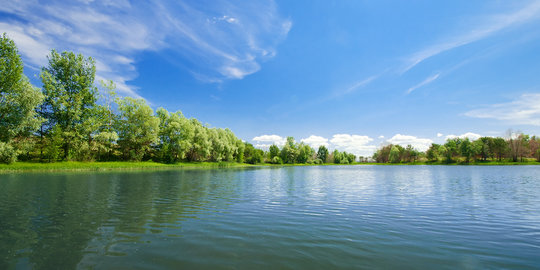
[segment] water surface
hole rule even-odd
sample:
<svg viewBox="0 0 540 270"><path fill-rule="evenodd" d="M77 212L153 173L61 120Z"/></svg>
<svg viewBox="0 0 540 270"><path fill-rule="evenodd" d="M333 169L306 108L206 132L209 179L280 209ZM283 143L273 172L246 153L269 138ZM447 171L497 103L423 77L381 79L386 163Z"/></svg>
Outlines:
<svg viewBox="0 0 540 270"><path fill-rule="evenodd" d="M533 269L540 267L540 166L320 166L312 167L91 173L57 173L0 175L0 269L255 269L386 269L390 268L409 269L482 269L491 268Z"/></svg>

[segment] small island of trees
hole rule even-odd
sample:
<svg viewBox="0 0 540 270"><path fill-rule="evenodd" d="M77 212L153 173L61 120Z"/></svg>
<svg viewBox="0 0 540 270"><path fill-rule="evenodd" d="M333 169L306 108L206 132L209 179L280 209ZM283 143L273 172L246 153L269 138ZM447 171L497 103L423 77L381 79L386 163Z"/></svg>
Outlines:
<svg viewBox="0 0 540 270"><path fill-rule="evenodd" d="M307 144L295 142L294 138L288 137L286 142L281 148L273 144L267 151L255 148L252 144L240 140L230 129L213 128L193 118L186 118L180 111L171 112L159 107L155 112L144 100L127 97L118 97L115 92L115 86L112 81L100 82L101 92L95 84L95 59L71 52L59 53L53 49L48 57L48 65L41 68L40 76L42 89L33 86L23 72L23 63L14 42L5 33L0 38L0 162L9 164L18 161L47 163L61 161L153 161L162 163L193 162L229 162L259 164L346 164L374 162L383 163L414 163L418 162L445 163L465 163L491 160L496 161L508 160L514 162L522 162L532 158L540 161L540 139L522 134L501 138L482 137L474 141L458 138L449 140L443 145L434 144L425 152L418 151L411 146L386 145L377 150L371 158L357 157L353 154L336 150L331 152L323 145L316 150Z"/></svg>

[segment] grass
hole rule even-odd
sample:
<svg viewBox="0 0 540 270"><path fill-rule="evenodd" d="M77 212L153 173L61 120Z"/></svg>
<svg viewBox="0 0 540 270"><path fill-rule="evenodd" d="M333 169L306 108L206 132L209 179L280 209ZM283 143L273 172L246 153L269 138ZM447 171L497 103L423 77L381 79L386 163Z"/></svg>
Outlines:
<svg viewBox="0 0 540 270"><path fill-rule="evenodd" d="M368 163L336 164L331 163L319 164L258 164L254 165L250 164L231 162L184 162L172 164L167 164L150 161L142 162L66 162L43 163L35 162L18 162L11 164L0 164L0 173L23 172L43 172L66 171L100 171L123 170L155 170L178 169L194 169L231 168L235 167L274 166L322 166L345 165L379 165L392 166L415 165L502 165L540 165L540 162L530 160L522 162L500 161L472 161L468 163L462 161L450 163L442 162L424 162L402 163Z"/></svg>
<svg viewBox="0 0 540 270"><path fill-rule="evenodd" d="M188 162L171 164L167 164L150 161L142 162L71 162L37 163L39 162L18 162L11 164L0 164L0 173L13 172L30 172L63 171L97 171L120 170L149 170L172 169L199 168L218 168L241 167L248 167L254 165L229 162Z"/></svg>

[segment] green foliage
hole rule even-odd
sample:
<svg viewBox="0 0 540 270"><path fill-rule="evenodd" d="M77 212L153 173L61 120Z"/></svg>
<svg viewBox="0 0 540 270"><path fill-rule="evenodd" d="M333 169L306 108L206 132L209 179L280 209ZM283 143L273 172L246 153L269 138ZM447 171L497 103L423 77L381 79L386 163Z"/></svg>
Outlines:
<svg viewBox="0 0 540 270"><path fill-rule="evenodd" d="M153 111L146 103L143 99L135 99L130 97L126 97L118 102L119 110L119 116L116 124L116 128L118 132L118 143L125 159L130 160L139 161L143 159L145 155L149 153L153 145L159 142L158 136L160 120L154 116Z"/></svg>
<svg viewBox="0 0 540 270"><path fill-rule="evenodd" d="M320 145L317 152L317 159L321 160L322 163L326 162L327 158L328 160L329 150L324 145Z"/></svg>
<svg viewBox="0 0 540 270"><path fill-rule="evenodd" d="M81 54L76 55L74 52L63 52L60 54L53 49L48 57L48 66L42 68L41 75L41 80L43 84L43 92L45 95L44 105L40 107L40 112L47 121L45 128L49 129L55 126L59 126L63 140L64 159L79 158L75 152L77 146L81 146L83 142L89 141L92 133L95 132L97 120L92 118L96 117L97 88L94 86L95 70L95 61L91 58L86 58Z"/></svg>
<svg viewBox="0 0 540 270"><path fill-rule="evenodd" d="M438 160L439 152L440 145L433 143L432 144L428 150L426 152L426 157L428 160L429 161L436 161Z"/></svg>
<svg viewBox="0 0 540 270"><path fill-rule="evenodd" d="M35 109L43 101L43 96L39 90L30 84L27 77L23 74L23 64L18 52L17 48L14 42L4 33L0 38L0 142L9 142L16 137L29 137L32 133L38 129L42 121L36 114Z"/></svg>
<svg viewBox="0 0 540 270"><path fill-rule="evenodd" d="M3 163L10 164L16 161L17 159L17 153L13 146L11 144L4 142L0 142L0 163Z"/></svg>
<svg viewBox="0 0 540 270"><path fill-rule="evenodd" d="M279 147L274 144L269 147L269 157L271 161L272 159L273 161L274 157L278 157L280 153Z"/></svg>

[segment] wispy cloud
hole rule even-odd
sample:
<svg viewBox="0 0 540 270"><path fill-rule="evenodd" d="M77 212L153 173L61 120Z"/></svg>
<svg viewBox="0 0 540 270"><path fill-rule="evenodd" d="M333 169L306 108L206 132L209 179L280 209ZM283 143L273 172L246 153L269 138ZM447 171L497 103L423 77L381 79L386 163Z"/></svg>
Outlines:
<svg viewBox="0 0 540 270"><path fill-rule="evenodd" d="M351 86L343 91L336 94L338 96L340 96L352 93L363 87L367 85L380 76L378 75L374 76L371 76L365 79L359 81L355 83Z"/></svg>
<svg viewBox="0 0 540 270"><path fill-rule="evenodd" d="M466 112L465 115L467 116L476 118L493 119L504 121L510 124L540 126L540 93L530 93L528 94L523 94L511 102L489 105L484 107Z"/></svg>
<svg viewBox="0 0 540 270"><path fill-rule="evenodd" d="M425 60L441 53L491 36L503 30L514 26L519 25L540 17L540 1L532 1L527 5L516 11L511 13L495 15L479 24L473 27L468 31L463 31L463 35L457 35L450 38L443 42L427 47L427 48L417 52L408 58L406 65L401 72L403 73L409 70Z"/></svg>
<svg viewBox="0 0 540 270"><path fill-rule="evenodd" d="M439 73L425 79L425 80L414 86L409 88L406 92L406 94L410 94L413 91L430 83L434 81L438 78L439 78L440 74Z"/></svg>
<svg viewBox="0 0 540 270"><path fill-rule="evenodd" d="M98 78L112 79L116 82L119 92L125 95L138 96L137 87L128 83L137 77L136 64L137 55L143 51L163 51L183 58L181 66L199 79L209 82L217 82L229 79L240 79L259 70L261 62L276 55L276 47L287 35L292 25L291 21L280 16L275 3L271 0L257 0L246 3L223 1L197 1L193 2L157 0L133 4L128 1L8 1L0 5L0 11L10 16L0 17L0 32L7 32L9 36L15 40L24 59L28 66L35 69L46 64L46 56L50 49L70 50L94 57L97 63Z"/></svg>

